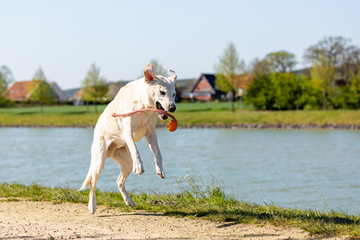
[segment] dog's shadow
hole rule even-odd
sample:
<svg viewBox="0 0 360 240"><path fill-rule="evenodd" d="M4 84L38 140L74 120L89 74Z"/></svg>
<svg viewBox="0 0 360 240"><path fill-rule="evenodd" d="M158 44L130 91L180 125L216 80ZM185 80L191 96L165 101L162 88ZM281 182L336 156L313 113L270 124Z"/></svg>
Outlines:
<svg viewBox="0 0 360 240"><path fill-rule="evenodd" d="M104 218L119 217L132 215L145 216L165 216L164 214L158 213L139 213L135 212L133 213L126 213L122 214L106 215L100 215L96 217L100 218Z"/></svg>

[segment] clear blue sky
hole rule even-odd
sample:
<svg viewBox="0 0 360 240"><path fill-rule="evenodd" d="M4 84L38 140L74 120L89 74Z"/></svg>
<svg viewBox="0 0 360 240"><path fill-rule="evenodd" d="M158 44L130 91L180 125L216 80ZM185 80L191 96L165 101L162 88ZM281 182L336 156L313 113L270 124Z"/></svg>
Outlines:
<svg viewBox="0 0 360 240"><path fill-rule="evenodd" d="M192 0L170 1L156 1L72 0L0 0L0 65L6 65L11 69L17 81L30 80L39 66L43 69L49 81L55 81L64 89L79 87L93 61L99 66L104 77L110 81L137 79L146 64L152 59L156 59L166 68L170 68L176 71L179 78L196 78L203 72L212 73L219 57L228 43L233 41L241 58L248 64L255 58L263 58L267 53L280 50L286 50L295 54L299 63L297 68L303 67L303 51L309 46L316 43L325 36L341 36L352 39L352 44L360 46L360 1L354 0L253 0L243 1L239 0L199 1Z"/></svg>

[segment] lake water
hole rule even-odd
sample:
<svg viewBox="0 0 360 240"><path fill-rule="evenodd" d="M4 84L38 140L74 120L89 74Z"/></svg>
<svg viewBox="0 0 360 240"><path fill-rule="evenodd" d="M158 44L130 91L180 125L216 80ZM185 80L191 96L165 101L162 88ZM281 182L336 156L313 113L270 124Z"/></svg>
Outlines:
<svg viewBox="0 0 360 240"><path fill-rule="evenodd" d="M316 209L326 211L333 209L351 214L360 214L360 131L340 130L241 130L219 129L179 129L172 134L164 129L157 129L158 138L164 161L164 167L167 177L164 181L159 179L155 173L153 158L144 139L137 144L145 167L145 173L140 176L131 174L126 183L130 192L171 193L179 192L179 182L185 182L184 177L188 175L201 178L198 183L209 181L214 178L221 182L227 193L242 201L276 205L293 208ZM90 160L90 148L94 129L74 128L57 128L53 129L29 128L0 128L0 182L27 184L37 183L41 185L67 187L79 189L87 173ZM109 158L98 182L98 188L103 191L117 191L116 180L119 173L119 166Z"/></svg>

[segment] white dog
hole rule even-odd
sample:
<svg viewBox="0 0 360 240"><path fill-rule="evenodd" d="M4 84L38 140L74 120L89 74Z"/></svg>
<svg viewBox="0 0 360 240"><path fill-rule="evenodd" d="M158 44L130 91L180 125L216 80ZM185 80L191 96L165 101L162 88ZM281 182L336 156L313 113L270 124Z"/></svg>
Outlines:
<svg viewBox="0 0 360 240"><path fill-rule="evenodd" d="M127 117L112 117L112 113L128 113L136 110L153 108L173 112L176 110L175 99L175 81L177 77L174 71L169 70L171 77L166 77L154 74L153 66L149 63L144 70L144 77L129 83L120 90L114 99L106 108L99 118L94 131L94 137L91 149L91 162L88 174L80 190L85 189L90 183L90 189L88 209L90 213L94 213L96 209L96 183L104 166L106 158L111 157L120 165L121 169L120 174L117 180L118 187L126 204L131 207L136 206L128 194L125 188L125 182L132 169L135 174L140 175L144 172L143 164L140 158L140 155L135 143L145 136L150 149L154 156L156 172L159 177L163 179L166 177L162 165L162 159L157 140L155 129L158 117L164 121L168 117L164 114L149 111L137 113Z"/></svg>

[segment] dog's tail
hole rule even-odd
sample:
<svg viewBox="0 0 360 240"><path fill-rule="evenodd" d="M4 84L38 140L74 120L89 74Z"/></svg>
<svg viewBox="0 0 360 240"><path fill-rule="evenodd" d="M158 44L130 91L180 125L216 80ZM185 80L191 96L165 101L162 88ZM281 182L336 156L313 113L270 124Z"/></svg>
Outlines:
<svg viewBox="0 0 360 240"><path fill-rule="evenodd" d="M86 177L86 178L83 183L81 188L78 190L80 191L84 190L89 185L92 178L91 173L89 168L89 171Z"/></svg>

